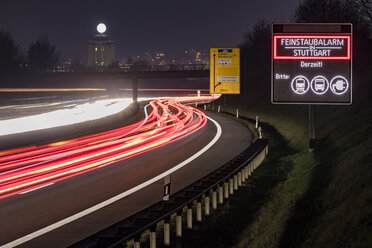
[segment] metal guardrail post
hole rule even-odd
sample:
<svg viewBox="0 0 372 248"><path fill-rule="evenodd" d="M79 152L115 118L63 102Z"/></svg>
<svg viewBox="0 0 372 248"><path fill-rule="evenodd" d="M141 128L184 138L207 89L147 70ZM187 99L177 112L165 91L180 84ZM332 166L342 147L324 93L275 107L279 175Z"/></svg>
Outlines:
<svg viewBox="0 0 372 248"><path fill-rule="evenodd" d="M209 195L205 195L204 202L205 211L205 215L208 216L210 215L210 197Z"/></svg>
<svg viewBox="0 0 372 248"><path fill-rule="evenodd" d="M224 196L227 200L229 197L229 185L228 181L225 181L224 184Z"/></svg>
<svg viewBox="0 0 372 248"><path fill-rule="evenodd" d="M140 248L140 243L139 238L135 238L134 241L134 248Z"/></svg>
<svg viewBox="0 0 372 248"><path fill-rule="evenodd" d="M234 190L238 190L238 179L236 174L233 176Z"/></svg>
<svg viewBox="0 0 372 248"><path fill-rule="evenodd" d="M218 187L218 198L219 198L218 202L219 204L223 204L223 187L224 186L220 185Z"/></svg>
<svg viewBox="0 0 372 248"><path fill-rule="evenodd" d="M216 210L217 208L217 193L214 189L212 192L212 209Z"/></svg>
<svg viewBox="0 0 372 248"><path fill-rule="evenodd" d="M156 233L155 228L152 228L150 231L150 248L156 248Z"/></svg>
<svg viewBox="0 0 372 248"><path fill-rule="evenodd" d="M164 245L166 246L170 246L170 228L169 219L165 219L167 220L164 220Z"/></svg>
<svg viewBox="0 0 372 248"><path fill-rule="evenodd" d="M182 238L182 216L181 214L183 213L177 213L176 218L176 236L180 238L181 236Z"/></svg>
<svg viewBox="0 0 372 248"><path fill-rule="evenodd" d="M197 200L196 209L197 222L201 222L202 220L202 208L201 201L199 200Z"/></svg>
<svg viewBox="0 0 372 248"><path fill-rule="evenodd" d="M242 186L242 173L243 172L239 171L237 176L238 178L238 186Z"/></svg>
<svg viewBox="0 0 372 248"><path fill-rule="evenodd" d="M229 194L232 195L233 195L234 191L234 187L233 178L229 178Z"/></svg>
<svg viewBox="0 0 372 248"><path fill-rule="evenodd" d="M254 171L258 166L258 158L257 156L254 160Z"/></svg>
<svg viewBox="0 0 372 248"><path fill-rule="evenodd" d="M192 222L192 207L191 205L187 207L187 229L190 229L191 231L193 223Z"/></svg>

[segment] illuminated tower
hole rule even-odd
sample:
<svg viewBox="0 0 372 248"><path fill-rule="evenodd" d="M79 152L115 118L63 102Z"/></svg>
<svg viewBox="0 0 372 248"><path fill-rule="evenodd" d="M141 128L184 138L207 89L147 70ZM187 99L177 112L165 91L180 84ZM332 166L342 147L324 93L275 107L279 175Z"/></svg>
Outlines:
<svg viewBox="0 0 372 248"><path fill-rule="evenodd" d="M109 39L108 35L105 34L106 30L106 24L100 23L97 27L98 34L95 35L95 39L88 42L88 67L107 67L112 64L115 60L115 42Z"/></svg>

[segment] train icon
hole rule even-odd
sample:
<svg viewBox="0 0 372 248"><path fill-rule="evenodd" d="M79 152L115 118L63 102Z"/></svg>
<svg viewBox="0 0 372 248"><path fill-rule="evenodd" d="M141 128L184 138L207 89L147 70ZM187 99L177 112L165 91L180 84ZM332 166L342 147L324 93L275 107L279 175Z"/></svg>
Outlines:
<svg viewBox="0 0 372 248"><path fill-rule="evenodd" d="M309 81L306 77L302 76L297 76L292 80L291 87L292 89L295 94L299 94L300 95L304 94L308 91L309 87Z"/></svg>

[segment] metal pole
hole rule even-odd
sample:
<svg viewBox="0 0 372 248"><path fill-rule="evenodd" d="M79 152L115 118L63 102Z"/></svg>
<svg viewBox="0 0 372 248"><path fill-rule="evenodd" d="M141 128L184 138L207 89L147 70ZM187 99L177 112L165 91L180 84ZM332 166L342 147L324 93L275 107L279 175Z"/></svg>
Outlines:
<svg viewBox="0 0 372 248"><path fill-rule="evenodd" d="M215 102L213 99L212 104L212 109L214 112L215 108ZM214 94L212 94L212 98L214 99Z"/></svg>
<svg viewBox="0 0 372 248"><path fill-rule="evenodd" d="M309 108L309 152L312 152L315 146L316 130L315 126L316 124L316 110L315 105L311 105L310 103Z"/></svg>
<svg viewBox="0 0 372 248"><path fill-rule="evenodd" d="M133 78L132 81L132 99L133 101L137 101L138 97L138 80L137 78Z"/></svg>

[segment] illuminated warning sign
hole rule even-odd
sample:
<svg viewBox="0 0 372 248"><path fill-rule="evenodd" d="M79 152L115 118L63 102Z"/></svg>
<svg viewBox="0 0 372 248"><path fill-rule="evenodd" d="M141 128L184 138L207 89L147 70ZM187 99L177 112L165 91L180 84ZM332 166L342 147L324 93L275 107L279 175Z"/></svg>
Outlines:
<svg viewBox="0 0 372 248"><path fill-rule="evenodd" d="M310 36L302 35L274 35L273 39L274 47L274 59L276 60L280 59L287 60L298 60L302 59L311 60L350 60L351 44L350 46L351 36L341 36L335 35L331 36L327 35L314 35Z"/></svg>
<svg viewBox="0 0 372 248"><path fill-rule="evenodd" d="M351 84L352 78L351 70L352 62L352 28L351 24L273 24L272 49L272 103L320 104L351 104L352 92Z"/></svg>
<svg viewBox="0 0 372 248"><path fill-rule="evenodd" d="M220 94L240 94L240 48L210 48L210 93L213 94L215 93Z"/></svg>

